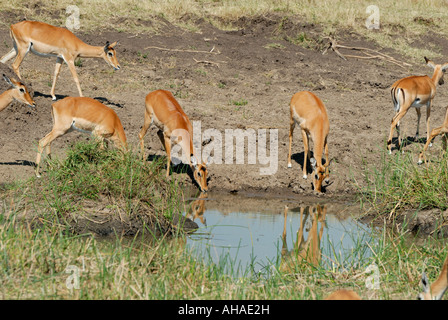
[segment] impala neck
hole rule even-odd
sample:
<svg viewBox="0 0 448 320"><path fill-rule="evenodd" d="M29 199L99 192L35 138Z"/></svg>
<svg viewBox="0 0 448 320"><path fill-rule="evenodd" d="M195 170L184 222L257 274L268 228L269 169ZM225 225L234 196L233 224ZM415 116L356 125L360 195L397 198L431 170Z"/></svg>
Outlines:
<svg viewBox="0 0 448 320"><path fill-rule="evenodd" d="M12 89L6 91L0 95L0 111L1 111L7 107L12 101L13 100L12 93Z"/></svg>
<svg viewBox="0 0 448 320"><path fill-rule="evenodd" d="M104 52L104 46L92 46L85 43L81 43L83 44L79 47L78 52L79 52L78 57L87 58L96 58L101 57L101 56Z"/></svg>
<svg viewBox="0 0 448 320"><path fill-rule="evenodd" d="M436 87L439 83L440 78L443 76L443 72L440 67L436 67L434 71L434 73L431 79L432 79L433 82Z"/></svg>

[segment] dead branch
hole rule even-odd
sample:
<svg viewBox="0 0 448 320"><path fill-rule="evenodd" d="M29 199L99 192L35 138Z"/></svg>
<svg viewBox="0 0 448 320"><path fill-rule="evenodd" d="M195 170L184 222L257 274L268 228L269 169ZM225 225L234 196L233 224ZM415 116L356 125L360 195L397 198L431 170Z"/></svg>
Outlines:
<svg viewBox="0 0 448 320"><path fill-rule="evenodd" d="M327 48L321 53L325 55L330 48L333 51L340 57L344 60L347 60L347 58L366 59L381 59L395 64L403 68L406 66L411 66L411 64L398 60L389 55L383 53L369 48L359 47L351 47L343 45L338 44L334 39L330 37L325 37L329 39L329 44ZM364 56L355 55L343 54L338 49L343 49L357 51L361 52Z"/></svg>
<svg viewBox="0 0 448 320"><path fill-rule="evenodd" d="M220 54L220 52L218 51L213 51L215 50L215 46L209 51L192 50L186 49L172 49L159 47L154 46L150 46L145 48L146 49L156 49L164 51L180 52L197 53L216 54Z"/></svg>

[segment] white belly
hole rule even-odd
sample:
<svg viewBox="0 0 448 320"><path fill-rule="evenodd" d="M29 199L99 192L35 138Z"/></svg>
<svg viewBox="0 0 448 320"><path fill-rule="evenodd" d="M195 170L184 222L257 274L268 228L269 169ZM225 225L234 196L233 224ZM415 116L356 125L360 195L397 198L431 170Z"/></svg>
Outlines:
<svg viewBox="0 0 448 320"><path fill-rule="evenodd" d="M32 53L42 57L52 57L61 58L65 60L63 57L49 48L45 48L48 46L43 46L39 44L34 43L30 43L29 49Z"/></svg>
<svg viewBox="0 0 448 320"><path fill-rule="evenodd" d="M419 99L416 99L411 105L411 107L420 108L428 105L425 103L426 104L421 104Z"/></svg>

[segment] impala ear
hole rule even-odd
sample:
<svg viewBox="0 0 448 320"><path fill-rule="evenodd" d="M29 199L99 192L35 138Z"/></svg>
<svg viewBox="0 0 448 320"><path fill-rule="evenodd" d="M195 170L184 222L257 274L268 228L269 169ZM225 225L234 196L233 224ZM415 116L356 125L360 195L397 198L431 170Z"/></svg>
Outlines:
<svg viewBox="0 0 448 320"><path fill-rule="evenodd" d="M15 88L16 87L8 77L4 74L3 75L3 79L10 85Z"/></svg>
<svg viewBox="0 0 448 320"><path fill-rule="evenodd" d="M425 61L427 65L433 68L435 68L436 65L435 65L433 61L432 61L426 57L424 57Z"/></svg>
<svg viewBox="0 0 448 320"><path fill-rule="evenodd" d="M333 160L334 159L330 159L329 162L324 164L324 167L329 167L331 163Z"/></svg>
<svg viewBox="0 0 448 320"><path fill-rule="evenodd" d="M107 41L105 46L104 47L104 52L105 50L106 54L109 49L110 44L109 41Z"/></svg>
<svg viewBox="0 0 448 320"><path fill-rule="evenodd" d="M209 156L208 155L207 160L205 164L207 167L211 162L211 156Z"/></svg>
<svg viewBox="0 0 448 320"><path fill-rule="evenodd" d="M313 168L313 171L316 167L317 162L316 162L315 158L310 158L310 162Z"/></svg>
<svg viewBox="0 0 448 320"><path fill-rule="evenodd" d="M448 63L444 63L446 64L443 64L441 68L443 72L444 71L447 69L448 69Z"/></svg>
<svg viewBox="0 0 448 320"><path fill-rule="evenodd" d="M198 165L196 157L193 155L192 154L190 158L191 164L195 167L197 167L197 163Z"/></svg>
<svg viewBox="0 0 448 320"><path fill-rule="evenodd" d="M425 272L423 272L422 275L421 282L422 288L424 293L428 293L430 292L430 288L429 281Z"/></svg>
<svg viewBox="0 0 448 320"><path fill-rule="evenodd" d="M113 48L119 44L119 41L116 41L108 46L112 47L110 48Z"/></svg>

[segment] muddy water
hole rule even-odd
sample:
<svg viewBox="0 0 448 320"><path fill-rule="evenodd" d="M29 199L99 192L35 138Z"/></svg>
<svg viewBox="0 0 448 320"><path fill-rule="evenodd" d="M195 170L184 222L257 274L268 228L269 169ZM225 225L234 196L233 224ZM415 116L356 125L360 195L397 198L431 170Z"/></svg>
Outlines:
<svg viewBox="0 0 448 320"><path fill-rule="evenodd" d="M322 203L318 204L289 199L268 199L256 196L208 195L188 199L185 214L198 224L199 229L188 238L187 245L197 258L220 265L225 272L235 275L241 275L250 272L272 272L273 268L288 268L301 261L314 264L320 264L327 268L347 268L368 259L371 254L368 244L374 244L376 231L355 220L360 213L358 206L348 203L330 204Z"/></svg>

